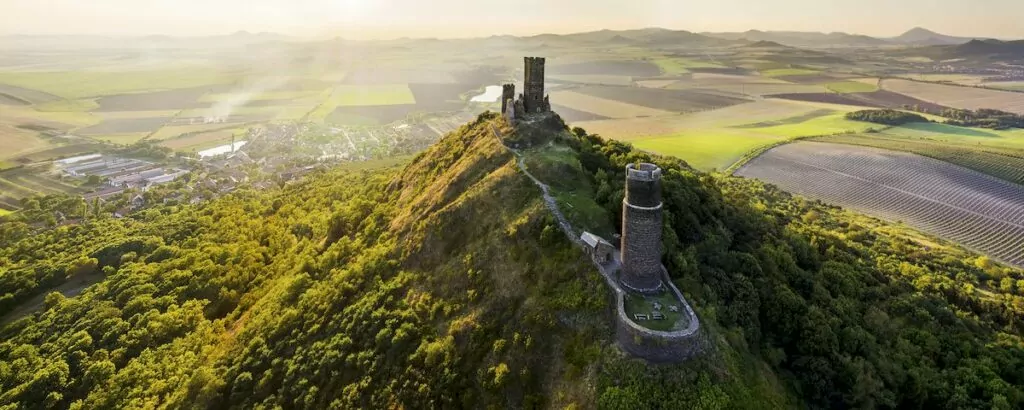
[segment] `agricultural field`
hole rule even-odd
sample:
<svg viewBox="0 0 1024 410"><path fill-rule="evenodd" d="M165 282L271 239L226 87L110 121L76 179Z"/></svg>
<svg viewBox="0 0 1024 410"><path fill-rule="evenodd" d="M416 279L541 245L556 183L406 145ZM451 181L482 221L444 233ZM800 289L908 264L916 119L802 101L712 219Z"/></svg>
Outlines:
<svg viewBox="0 0 1024 410"><path fill-rule="evenodd" d="M782 77L803 76L816 75L820 73L820 71L816 70L797 68L778 68L774 69L769 69L760 72L762 76L775 78Z"/></svg>
<svg viewBox="0 0 1024 410"><path fill-rule="evenodd" d="M573 89L573 92L604 99L612 100L628 104L666 111L680 113L722 108L750 101L749 100L724 96L692 90L666 90L638 87L589 86Z"/></svg>
<svg viewBox="0 0 1024 410"><path fill-rule="evenodd" d="M34 166L7 170L0 172L0 211L13 211L21 208L21 199L32 196L41 196L57 194L78 194L86 191L78 186L78 181L63 181L45 166Z"/></svg>
<svg viewBox="0 0 1024 410"><path fill-rule="evenodd" d="M1016 266L1024 266L1024 202L1024 187L946 162L913 154L872 148L816 142L799 142L774 148L743 166L735 173L740 176L760 179L791 192L849 208L887 220L903 222L917 229L958 243Z"/></svg>
<svg viewBox="0 0 1024 410"><path fill-rule="evenodd" d="M830 91L841 94L858 93L870 93L878 90L877 85L869 83L854 81L842 81L838 82L828 83L824 86Z"/></svg>
<svg viewBox="0 0 1024 410"><path fill-rule="evenodd" d="M566 90L552 93L550 97L552 102L577 110L587 112L606 117L613 118L652 117L674 115L671 111L662 110L631 104L610 99L597 97L582 93L576 90ZM637 90L646 90L641 88Z"/></svg>
<svg viewBox="0 0 1024 410"><path fill-rule="evenodd" d="M665 75L672 75L690 73L691 69L710 68L724 68L721 64L705 60L687 59L681 58L666 57L652 60Z"/></svg>
<svg viewBox="0 0 1024 410"><path fill-rule="evenodd" d="M811 93L777 94L770 95L766 97L798 101L815 102L875 108L884 108L901 109L916 106L920 110L936 114L949 107L918 99L887 90L878 90L871 92L855 92L843 94L833 92L827 93Z"/></svg>
<svg viewBox="0 0 1024 410"><path fill-rule="evenodd" d="M1024 94L1012 92L971 87L955 86L920 82L898 79L887 79L882 81L882 89L910 96L922 100L949 107L974 110L983 108L996 109L1024 115Z"/></svg>
<svg viewBox="0 0 1024 410"><path fill-rule="evenodd" d="M638 60L620 60L592 61L580 63L558 64L558 60L554 59L548 64L546 71L546 75L552 76L567 75L605 75L639 77L653 77L661 75L662 72L658 65L648 61Z"/></svg>
<svg viewBox="0 0 1024 410"><path fill-rule="evenodd" d="M643 150L679 157L698 169L706 170L727 168L747 153L760 147L800 137L849 132L863 132L875 124L845 120L844 113L860 109L849 106L793 102L778 100L760 100L718 109L688 114L646 118L632 118L574 122L570 125L580 127L608 138L626 141Z"/></svg>
<svg viewBox="0 0 1024 410"><path fill-rule="evenodd" d="M839 135L816 138L813 140L823 142L873 147L890 150L908 152L948 162L1002 179L1011 182L1024 185L1024 150L982 148L977 146L964 145L925 139L916 139L881 136L874 134L865 134L861 135Z"/></svg>

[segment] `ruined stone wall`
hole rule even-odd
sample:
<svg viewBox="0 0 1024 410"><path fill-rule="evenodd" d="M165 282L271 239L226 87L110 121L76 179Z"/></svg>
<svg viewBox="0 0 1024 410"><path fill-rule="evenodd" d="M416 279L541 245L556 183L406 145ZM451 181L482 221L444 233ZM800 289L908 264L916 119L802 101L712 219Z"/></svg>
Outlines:
<svg viewBox="0 0 1024 410"><path fill-rule="evenodd" d="M515 97L515 84L503 84L503 90L501 99L502 103L502 107L501 111L504 115L504 113L508 112L508 107L509 101L514 101Z"/></svg>
<svg viewBox="0 0 1024 410"><path fill-rule="evenodd" d="M701 353L706 349L707 343L700 331L699 320L692 308L668 276L667 272L663 269L661 278L681 303L690 320L687 328L682 330L669 332L648 329L637 324L628 316L625 310L624 292L619 289L616 293L616 307L617 311L616 326L616 340L622 349L633 355L652 362L665 363L675 363L687 360Z"/></svg>
<svg viewBox="0 0 1024 410"><path fill-rule="evenodd" d="M622 253L621 257L623 264L621 279L623 285L631 289L642 292L649 292L657 290L661 284L662 229L663 225L661 187L661 169L652 164L629 164L627 168L626 193L623 203L622 234Z"/></svg>

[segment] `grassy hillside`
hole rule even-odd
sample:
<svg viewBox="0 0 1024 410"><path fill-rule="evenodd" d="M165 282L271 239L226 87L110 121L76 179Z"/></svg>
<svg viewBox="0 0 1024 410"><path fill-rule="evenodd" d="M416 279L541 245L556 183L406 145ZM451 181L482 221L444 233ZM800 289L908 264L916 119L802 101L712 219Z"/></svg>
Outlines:
<svg viewBox="0 0 1024 410"><path fill-rule="evenodd" d="M574 221L613 230L622 199L623 167L629 161L655 161L665 169L665 262L676 282L692 300L713 346L704 356L681 365L652 365L626 357L613 345L609 292L586 258L565 239L543 205L539 189L517 169L515 158L491 133L489 114L447 136L402 168L327 172L290 187L261 191L243 190L201 207L175 206L151 209L125 220L100 220L34 235L19 221L0 224L0 271L19 280L1 283L0 295L31 294L82 276L101 274L106 278L73 298L50 293L38 312L0 328L0 406L74 408L455 408L746 408L835 407L1008 408L1021 404L1021 331L1024 284L1021 272L991 264L948 244L878 226L876 222L795 198L757 183L697 173L678 160L653 157L578 129L553 135L549 143L525 153L529 168L556 189L561 204L586 204Z"/></svg>

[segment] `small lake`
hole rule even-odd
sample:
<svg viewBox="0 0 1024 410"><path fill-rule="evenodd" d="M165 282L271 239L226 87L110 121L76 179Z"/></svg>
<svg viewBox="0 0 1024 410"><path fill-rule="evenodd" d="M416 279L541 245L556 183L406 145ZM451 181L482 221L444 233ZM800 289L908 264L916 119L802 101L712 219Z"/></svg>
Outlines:
<svg viewBox="0 0 1024 410"><path fill-rule="evenodd" d="M234 147L232 147L232 144L227 144L219 146L198 152L199 157L203 158L225 154L232 152L240 148L245 145L248 141L238 141L234 143Z"/></svg>
<svg viewBox="0 0 1024 410"><path fill-rule="evenodd" d="M484 93L477 96L471 98L471 102L496 102L501 96L503 90L501 86L493 86L486 86Z"/></svg>

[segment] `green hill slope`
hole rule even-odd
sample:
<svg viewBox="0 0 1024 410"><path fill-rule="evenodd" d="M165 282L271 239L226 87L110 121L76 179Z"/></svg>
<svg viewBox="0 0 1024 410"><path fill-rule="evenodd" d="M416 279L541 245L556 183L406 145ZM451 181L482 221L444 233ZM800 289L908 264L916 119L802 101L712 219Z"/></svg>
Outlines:
<svg viewBox="0 0 1024 410"><path fill-rule="evenodd" d="M447 136L402 169L322 173L294 186L260 192L244 190L200 207L177 206L149 210L129 220L101 221L30 236L15 221L1 225L0 276L23 279L1 282L0 295L30 294L79 275L102 273L106 278L74 298L49 294L39 312L0 328L0 407L107 408L587 408L986 407L1017 406L1022 402L1021 272L987 264L962 250L900 231L880 228L877 222L804 201L752 182L696 173L677 160L652 157L579 130L552 135L550 143L524 153L533 173L554 187L559 203L581 207L569 215L582 227L614 228L622 198L623 166L632 160L656 161L665 171L665 261L674 279L693 302L713 347L699 358L680 365L651 365L624 356L612 343L610 292L583 254L565 239L542 202L540 191L517 167L515 156L491 134L492 115L485 116Z"/></svg>

